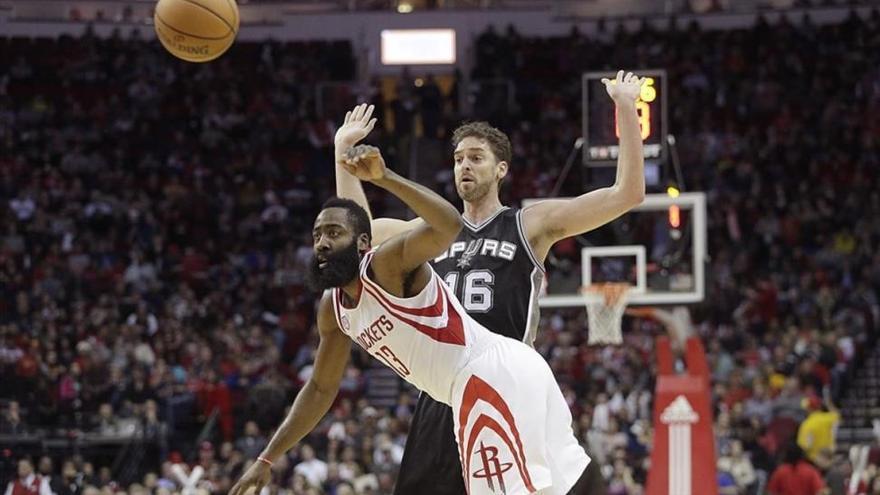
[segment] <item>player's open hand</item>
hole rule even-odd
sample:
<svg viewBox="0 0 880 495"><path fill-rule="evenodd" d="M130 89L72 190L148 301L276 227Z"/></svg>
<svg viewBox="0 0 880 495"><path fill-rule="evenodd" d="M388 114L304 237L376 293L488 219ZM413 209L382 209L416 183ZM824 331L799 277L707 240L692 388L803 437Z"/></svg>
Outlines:
<svg viewBox="0 0 880 495"><path fill-rule="evenodd" d="M625 103L634 103L640 96L642 84L644 83L644 78L640 78L630 72L624 75L624 71L620 70L617 74L616 78L611 80L604 78L602 80L610 97L618 104Z"/></svg>
<svg viewBox="0 0 880 495"><path fill-rule="evenodd" d="M349 149L346 153L342 165L346 171L363 181L374 181L384 177L387 170L385 162L378 148L368 145L358 145Z"/></svg>
<svg viewBox="0 0 880 495"><path fill-rule="evenodd" d="M271 471L268 465L262 462L253 462L237 483L233 486L228 495L259 495L262 490L271 480ZM253 487L253 491L249 490Z"/></svg>
<svg viewBox="0 0 880 495"><path fill-rule="evenodd" d="M341 146L347 149L348 148L355 145L367 136L372 130L377 122L377 118L371 118L374 110L374 106L363 103L358 105L352 110L347 112L343 124L337 131L335 137L335 143L337 147Z"/></svg>

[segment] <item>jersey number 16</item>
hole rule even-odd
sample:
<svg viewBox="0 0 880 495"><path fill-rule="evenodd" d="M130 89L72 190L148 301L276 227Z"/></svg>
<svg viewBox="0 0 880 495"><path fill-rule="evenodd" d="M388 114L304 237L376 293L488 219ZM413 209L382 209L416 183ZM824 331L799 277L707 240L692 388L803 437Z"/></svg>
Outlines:
<svg viewBox="0 0 880 495"><path fill-rule="evenodd" d="M459 290L458 284L460 276L460 272L454 271L447 273L444 279L446 283L460 299L466 311L471 312L485 313L492 309L493 305L493 295L494 275L491 271L479 269L470 271L464 274L461 290Z"/></svg>

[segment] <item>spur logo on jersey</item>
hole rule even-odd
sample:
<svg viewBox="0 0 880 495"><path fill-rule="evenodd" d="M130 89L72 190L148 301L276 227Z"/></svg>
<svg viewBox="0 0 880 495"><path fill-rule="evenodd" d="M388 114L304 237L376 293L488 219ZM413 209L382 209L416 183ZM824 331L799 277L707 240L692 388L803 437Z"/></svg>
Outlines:
<svg viewBox="0 0 880 495"><path fill-rule="evenodd" d="M478 460L482 463L482 468L474 472L472 476L477 479L481 479L485 478L490 490L494 493L506 494L506 490L503 477L503 474L511 468L513 464L509 462L500 462L498 458L498 448L493 446L487 446L481 441L478 449L473 453L478 456ZM496 491L496 483L497 485L499 491Z"/></svg>
<svg viewBox="0 0 880 495"><path fill-rule="evenodd" d="M486 238L482 239L473 240L469 242L461 241L454 242L446 252L434 259L435 264L449 258L459 258L457 265L460 268L467 268L475 256L486 256L503 259L509 261L513 261L517 250L517 245L507 241L501 241Z"/></svg>
<svg viewBox="0 0 880 495"><path fill-rule="evenodd" d="M356 338L356 340L361 347L367 350L380 341L394 328L393 322L385 315L382 315L371 324L360 332Z"/></svg>
<svg viewBox="0 0 880 495"><path fill-rule="evenodd" d="M466 248L459 258L457 264L457 268L465 268L469 267L472 259L477 253L479 249L482 244L483 239L477 239L469 242Z"/></svg>

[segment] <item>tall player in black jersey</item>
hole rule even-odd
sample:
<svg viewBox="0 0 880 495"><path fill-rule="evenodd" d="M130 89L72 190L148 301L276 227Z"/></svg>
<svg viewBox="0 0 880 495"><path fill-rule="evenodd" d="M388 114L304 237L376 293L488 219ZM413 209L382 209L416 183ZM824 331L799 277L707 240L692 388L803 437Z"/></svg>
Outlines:
<svg viewBox="0 0 880 495"><path fill-rule="evenodd" d="M609 95L616 104L619 132L619 152L616 181L612 186L595 190L570 199L548 199L521 210L502 206L498 190L508 172L512 156L510 141L503 132L483 122L465 124L453 132L455 185L464 205L464 228L447 252L434 260L433 267L454 291L468 313L491 331L531 344L535 338L538 322L538 294L544 274L543 262L554 242L592 230L616 218L642 202L645 193L643 149L635 104L643 79L619 71L615 80L603 80ZM461 495L466 493L453 432L453 418L449 407L421 393L413 418L395 491L395 495ZM337 195L354 200L370 212L360 181L342 168L345 153L371 131L377 119L371 119L372 106L360 105L346 115L345 122L335 135ZM373 219L374 246L400 232L414 228L422 220ZM591 463L571 493L601 495L606 491L596 463Z"/></svg>

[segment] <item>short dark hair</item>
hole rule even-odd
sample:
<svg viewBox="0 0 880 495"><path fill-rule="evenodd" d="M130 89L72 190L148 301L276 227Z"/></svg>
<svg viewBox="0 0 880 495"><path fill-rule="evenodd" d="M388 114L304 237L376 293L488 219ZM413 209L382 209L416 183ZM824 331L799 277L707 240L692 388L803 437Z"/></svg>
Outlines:
<svg viewBox="0 0 880 495"><path fill-rule="evenodd" d="M353 227L355 232L355 236L365 233L371 241L372 237L370 218L366 211L358 204L354 201L346 198L332 197L325 202L322 206L322 210L330 208L341 208L347 210L347 216Z"/></svg>
<svg viewBox="0 0 880 495"><path fill-rule="evenodd" d="M805 458L805 454L803 450L796 442L797 441L791 440L787 445L783 453L783 462L787 464L796 464Z"/></svg>
<svg viewBox="0 0 880 495"><path fill-rule="evenodd" d="M464 123L454 130L452 138L452 145L454 150L464 138L473 137L486 141L498 161L506 161L509 166L512 158L512 147L508 136L500 130L483 121L472 122Z"/></svg>

